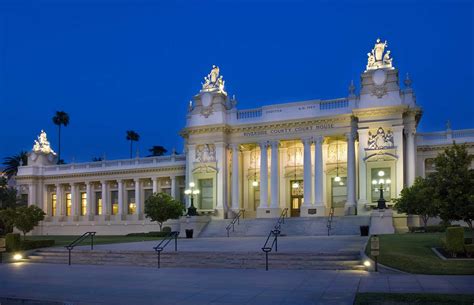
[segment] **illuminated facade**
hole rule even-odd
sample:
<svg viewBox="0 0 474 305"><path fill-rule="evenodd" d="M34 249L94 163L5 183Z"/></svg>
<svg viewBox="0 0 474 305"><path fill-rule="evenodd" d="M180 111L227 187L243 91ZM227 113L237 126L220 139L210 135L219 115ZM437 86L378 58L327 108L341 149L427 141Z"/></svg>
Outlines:
<svg viewBox="0 0 474 305"><path fill-rule="evenodd" d="M230 98L224 88L225 83L218 67L214 66L204 82L200 91L189 104L186 125L181 134L185 141L185 155L178 155L62 165L54 165L56 156L48 145L43 145L47 135L39 137L30 155L29 164L20 168L17 179L21 192L28 193L28 201L43 208L48 215L38 232L52 234L69 234L83 232L92 227L110 235L153 230L143 213L144 199L154 192L166 191L189 206L184 194L186 186L193 182L199 192L194 202L200 214L210 218L225 218L244 208L247 217L278 217L284 208L288 208L292 217L325 217L332 210L336 216L349 215L369 215L379 197L379 186L383 181L388 206L397 197L404 186L412 184L417 175L423 176L432 169L431 163L436 154L454 141L467 144L474 154L474 130L446 131L435 133L418 133L416 128L423 112L417 105L410 78L406 77L401 89L398 70L393 66L393 60L385 42L378 40L368 56L368 64L361 76L361 87L358 95L352 82L347 96L331 100L313 100L268 106L238 111L236 98Z"/></svg>

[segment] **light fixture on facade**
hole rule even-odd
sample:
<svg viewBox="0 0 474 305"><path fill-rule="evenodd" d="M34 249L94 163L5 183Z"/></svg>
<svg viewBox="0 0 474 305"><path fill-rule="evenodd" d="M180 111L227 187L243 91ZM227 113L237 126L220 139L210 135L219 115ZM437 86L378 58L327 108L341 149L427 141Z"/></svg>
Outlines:
<svg viewBox="0 0 474 305"><path fill-rule="evenodd" d="M295 145L294 165L294 181L292 185L292 188L295 189L299 188L299 184L298 181L295 180L297 179L296 172L297 167L296 165L297 149Z"/></svg>
<svg viewBox="0 0 474 305"><path fill-rule="evenodd" d="M189 209L188 207L187 215L190 216L195 216L199 214L197 214L197 210L194 206L194 196L199 194L200 193L199 189L195 189L195 184L194 182L190 182L189 185L190 188L185 190L184 192L186 196L187 195L191 197L190 198L191 203Z"/></svg>
<svg viewBox="0 0 474 305"><path fill-rule="evenodd" d="M22 259L23 259L23 258L22 254L18 253L17 253L13 255L13 260L18 261Z"/></svg>
<svg viewBox="0 0 474 305"><path fill-rule="evenodd" d="M378 176L381 177L383 177L385 174L385 172L381 170L378 172Z"/></svg>
<svg viewBox="0 0 474 305"><path fill-rule="evenodd" d="M258 183L256 175L256 151L255 149L254 162L254 181L252 182L252 186L254 187L258 187L259 184Z"/></svg>
<svg viewBox="0 0 474 305"><path fill-rule="evenodd" d="M339 175L338 169L339 171L338 164L338 155L339 157L338 148L338 139L336 142L336 177L334 179L335 182L341 182L341 178Z"/></svg>

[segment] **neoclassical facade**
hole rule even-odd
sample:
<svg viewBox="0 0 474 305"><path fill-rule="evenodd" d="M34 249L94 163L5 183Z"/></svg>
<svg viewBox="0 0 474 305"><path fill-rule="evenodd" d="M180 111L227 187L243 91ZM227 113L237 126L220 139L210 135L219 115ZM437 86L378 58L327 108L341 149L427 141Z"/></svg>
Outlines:
<svg viewBox="0 0 474 305"><path fill-rule="evenodd" d="M423 176L431 170L433 158L452 142L465 143L474 154L474 130L453 130L448 126L446 131L431 133L418 133L416 128L423 112L417 104L408 74L400 87L399 71L394 67L386 42L377 40L368 57L366 69L361 75L361 86L358 94L352 82L347 96L330 100L311 100L239 110L235 98L231 98L225 90L225 82L218 67L214 66L205 78L200 91L189 103L186 125L181 134L185 142L185 155L177 155L61 165L55 165L55 155L43 131L35 143L27 166L21 166L16 180L21 192L28 194L28 202L42 207L47 215L39 233L68 234L93 227L109 234L150 231L150 223L143 215L144 201L151 193L165 191L189 206L191 201L183 193L191 182L200 191L193 201L199 213L214 218L226 218L243 209L248 218L278 217L284 208L288 207L291 217L325 217L332 211L336 215L369 215L376 205L381 183L389 206L405 186L412 184L416 176Z"/></svg>

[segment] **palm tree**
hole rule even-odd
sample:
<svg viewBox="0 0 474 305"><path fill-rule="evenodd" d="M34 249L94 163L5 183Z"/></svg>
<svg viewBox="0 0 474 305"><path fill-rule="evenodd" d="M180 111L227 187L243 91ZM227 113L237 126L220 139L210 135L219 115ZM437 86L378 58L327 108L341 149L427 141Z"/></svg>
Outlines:
<svg viewBox="0 0 474 305"><path fill-rule="evenodd" d="M55 115L52 119L54 124L58 126L58 164L60 164L62 160L61 159L61 125L64 125L65 128L69 123L69 116L66 112L62 111L56 111Z"/></svg>
<svg viewBox="0 0 474 305"><path fill-rule="evenodd" d="M18 167L22 165L27 165L28 158L27 153L28 152L22 151L18 154L10 157L5 157L4 160L3 165L5 165L5 167L3 170L4 174L9 178L17 174L18 170Z"/></svg>
<svg viewBox="0 0 474 305"><path fill-rule="evenodd" d="M140 137L140 135L136 132L132 130L127 130L126 133L126 140L129 141L130 141L130 158L132 158L133 150L133 143L134 141L138 142Z"/></svg>
<svg viewBox="0 0 474 305"><path fill-rule="evenodd" d="M150 154L151 153L150 157L153 156L163 156L167 151L167 149L162 146L152 146L149 150Z"/></svg>

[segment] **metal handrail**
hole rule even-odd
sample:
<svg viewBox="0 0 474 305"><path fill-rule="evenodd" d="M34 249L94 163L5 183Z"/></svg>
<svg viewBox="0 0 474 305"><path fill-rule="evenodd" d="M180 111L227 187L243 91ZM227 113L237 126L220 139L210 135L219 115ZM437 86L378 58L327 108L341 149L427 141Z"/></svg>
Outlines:
<svg viewBox="0 0 474 305"><path fill-rule="evenodd" d="M94 237L96 233L97 232L86 232L68 245L64 247L68 250L68 265L71 265L71 252L74 248L76 246L88 237L91 237L91 250L93 250L94 241Z"/></svg>
<svg viewBox="0 0 474 305"><path fill-rule="evenodd" d="M157 252L157 267L160 268L160 263L161 253L164 249L170 242L174 237L175 243L175 252L177 252L177 240L179 233L179 231L172 231L156 246L152 248Z"/></svg>
<svg viewBox="0 0 474 305"><path fill-rule="evenodd" d="M287 218L288 212L288 208L285 208L278 219L276 224L272 230L269 233L263 247L262 246L262 250L265 254L265 261L266 271L268 271L268 253L272 251L273 247L275 247L275 252L278 252L278 237L281 233L281 224L284 224L284 220L286 216ZM273 239L270 246L268 246L268 244L272 235L273 235Z"/></svg>
<svg viewBox="0 0 474 305"><path fill-rule="evenodd" d="M235 232L235 225L236 221L238 226L240 223L240 218L241 216L243 220L244 218L244 216L245 210L241 209L239 212L233 219L226 227L227 233L227 237L230 237L230 235L229 233L231 228L232 228L232 232Z"/></svg>
<svg viewBox="0 0 474 305"><path fill-rule="evenodd" d="M328 233L328 237L330 234L330 232L332 228L332 224L334 215L334 207L331 207L330 209L327 225Z"/></svg>

